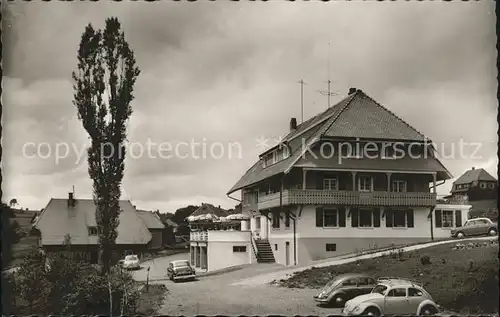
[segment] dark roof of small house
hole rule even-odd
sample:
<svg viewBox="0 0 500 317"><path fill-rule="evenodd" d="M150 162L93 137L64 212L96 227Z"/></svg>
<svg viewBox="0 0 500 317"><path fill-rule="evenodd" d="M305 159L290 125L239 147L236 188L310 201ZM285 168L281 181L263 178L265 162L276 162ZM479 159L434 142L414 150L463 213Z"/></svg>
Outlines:
<svg viewBox="0 0 500 317"><path fill-rule="evenodd" d="M165 227L164 223L161 220L155 213L151 211L141 210L137 210L138 214L140 217L144 222L148 228L149 229L164 229Z"/></svg>
<svg viewBox="0 0 500 317"><path fill-rule="evenodd" d="M37 220L34 226L41 232L42 245L61 245L65 242L65 237L68 233L71 238L71 244L78 245L94 245L98 244L98 236L89 236L88 231L88 227L96 227L95 211L96 209L93 199L76 199L76 204L73 208L68 206L68 199L62 199L52 198ZM117 229L118 235L116 239L116 244L137 244L144 245L148 243L152 237L149 230L130 201L121 200L119 203L121 210L119 217L119 224Z"/></svg>
<svg viewBox="0 0 500 317"><path fill-rule="evenodd" d="M462 184L469 184L473 182L474 181L496 181L496 179L492 176L485 170L482 168L477 168L479 169L474 169L468 170L457 179L453 184L457 185Z"/></svg>
<svg viewBox="0 0 500 317"><path fill-rule="evenodd" d="M226 210L207 203L201 203L203 204L190 215L191 216L198 216L208 214L212 214L219 217L226 217L228 214Z"/></svg>
<svg viewBox="0 0 500 317"><path fill-rule="evenodd" d="M301 135L303 136L305 144L312 144L324 138L359 138L412 142L425 142L425 136L399 117L375 101L361 90L358 90L354 93L349 95L338 103L325 111L299 125L295 130L291 132L283 139L283 143L288 143ZM304 149L300 146L286 159L264 168L260 160L256 162L226 194L230 194L245 187L259 182L272 176L287 172L293 167L304 163L303 154ZM437 158L428 157L412 164L416 166L418 170L438 172L440 179L448 179L452 177L448 170L442 165ZM408 170L413 167L405 164L409 161L395 160L400 162L396 163L385 160L387 164L378 159L376 169L385 169L384 165L399 164L401 169ZM366 169L367 160L352 160L351 167L343 167L341 168ZM334 163L332 159L324 162L329 168ZM272 150L268 149L264 154Z"/></svg>

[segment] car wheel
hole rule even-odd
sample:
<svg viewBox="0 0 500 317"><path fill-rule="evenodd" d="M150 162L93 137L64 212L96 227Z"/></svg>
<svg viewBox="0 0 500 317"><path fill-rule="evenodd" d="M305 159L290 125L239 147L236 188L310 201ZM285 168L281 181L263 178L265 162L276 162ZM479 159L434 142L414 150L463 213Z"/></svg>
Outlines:
<svg viewBox="0 0 500 317"><path fill-rule="evenodd" d="M457 238L461 239L465 237L464 233L462 232L458 232L457 234Z"/></svg>
<svg viewBox="0 0 500 317"><path fill-rule="evenodd" d="M489 235L492 236L498 235L497 234L497 230L493 229L490 229L489 231Z"/></svg>
<svg viewBox="0 0 500 317"><path fill-rule="evenodd" d="M423 307L420 312L420 315L427 316L431 316L437 314L438 311L437 310L434 306L428 305L427 305Z"/></svg>
<svg viewBox="0 0 500 317"><path fill-rule="evenodd" d="M332 300L330 303L332 305L338 307L343 307L345 304L345 300L344 296L340 295L336 295Z"/></svg>
<svg viewBox="0 0 500 317"><path fill-rule="evenodd" d="M365 309L361 315L364 316L380 316L381 314L379 310L377 308L373 307L368 307L370 308Z"/></svg>

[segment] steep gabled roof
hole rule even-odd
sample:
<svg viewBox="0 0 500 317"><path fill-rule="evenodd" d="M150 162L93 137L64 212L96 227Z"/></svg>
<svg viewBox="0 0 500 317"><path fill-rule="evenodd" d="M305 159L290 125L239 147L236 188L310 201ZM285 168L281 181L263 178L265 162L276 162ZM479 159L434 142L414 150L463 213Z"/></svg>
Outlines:
<svg viewBox="0 0 500 317"><path fill-rule="evenodd" d="M190 215L191 216L197 216L209 214L212 214L219 217L225 217L228 215L227 211L223 209L207 203L201 203L203 204Z"/></svg>
<svg viewBox="0 0 500 317"><path fill-rule="evenodd" d="M96 208L93 199L76 199L76 205L69 208L67 199L58 199L52 198L37 220L34 226L41 232L42 245L63 245L66 234L70 235L72 244L77 245L94 245L98 244L98 236L89 236L88 231L88 227L96 227L95 212ZM119 224L117 229L118 235L116 240L116 244L137 244L144 245L148 243L152 237L149 230L130 201L121 200L119 203L122 211L119 216Z"/></svg>
<svg viewBox="0 0 500 317"><path fill-rule="evenodd" d="M473 169L467 171L458 178L453 184L457 185L462 184L468 184L473 182L474 181L496 181L496 179L492 176L485 170L481 168L477 169L473 168Z"/></svg>
<svg viewBox="0 0 500 317"><path fill-rule="evenodd" d="M267 178L283 173L287 173L302 160L307 149L324 138L360 138L410 142L425 142L425 136L403 120L368 96L361 89L348 96L332 107L299 125L296 130L292 131L283 139L283 143L288 143L312 130L312 134L305 139L306 148L301 147L296 150L286 159L267 167L263 167L260 161L256 162L230 190L227 195L245 187L259 182ZM430 164L438 169L429 171L442 172L443 178L448 179L452 176L437 158L427 158L431 161L437 161L437 164ZM357 166L352 168L362 168L362 164ZM425 166L425 161L418 164Z"/></svg>
<svg viewBox="0 0 500 317"><path fill-rule="evenodd" d="M154 212L145 210L137 210L139 216L145 224L146 225L148 229L163 229L166 227L165 226L161 220Z"/></svg>

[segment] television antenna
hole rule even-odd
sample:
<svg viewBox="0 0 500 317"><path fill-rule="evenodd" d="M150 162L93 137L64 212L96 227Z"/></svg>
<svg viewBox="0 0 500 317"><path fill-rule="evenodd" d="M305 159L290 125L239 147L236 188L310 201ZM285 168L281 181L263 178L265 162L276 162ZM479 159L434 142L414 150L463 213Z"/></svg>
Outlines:
<svg viewBox="0 0 500 317"><path fill-rule="evenodd" d="M327 90L318 90L319 93L324 96L327 96L327 108L329 108L331 103L330 100L331 100L331 96L335 96L339 94L338 92L332 92L331 89L331 85L332 81L330 80L331 74L330 47L330 40L328 43L328 47L327 64L328 62L327 70L327 74L328 80L326 81L327 85Z"/></svg>
<svg viewBox="0 0 500 317"><path fill-rule="evenodd" d="M301 108L301 123L305 122L304 121L304 105L303 100L304 102L303 93L303 86L307 84L307 82L306 84L302 78L301 80L297 82L300 84L300 90Z"/></svg>

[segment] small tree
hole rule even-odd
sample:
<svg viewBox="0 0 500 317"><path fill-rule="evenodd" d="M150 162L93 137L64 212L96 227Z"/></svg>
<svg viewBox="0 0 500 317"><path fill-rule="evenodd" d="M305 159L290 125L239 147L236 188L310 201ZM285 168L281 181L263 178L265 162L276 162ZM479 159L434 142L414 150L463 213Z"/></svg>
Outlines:
<svg viewBox="0 0 500 317"><path fill-rule="evenodd" d="M10 207L13 207L17 205L18 203L17 199L16 198L12 198L9 203Z"/></svg>
<svg viewBox="0 0 500 317"><path fill-rule="evenodd" d="M43 310L45 309L45 305L49 284L47 280L46 262L46 258L44 254L37 250L29 253L25 256L19 268L15 273L16 285L17 291L21 298L27 302L29 306L29 313L33 315L35 307L39 307Z"/></svg>
<svg viewBox="0 0 500 317"><path fill-rule="evenodd" d="M130 104L133 99L133 87L140 71L136 64L134 54L126 41L119 22L117 18L107 18L104 30L95 30L90 23L82 35L77 56L78 60L77 68L72 75L75 82L74 87L74 98L73 102L78 111L78 116L91 139L91 145L87 152L88 156L88 170L93 183L93 196L96 207L96 221L99 229L100 257L102 268L102 274L109 273L111 264L111 252L117 236L118 219L120 210L119 203L120 189L124 171L125 147L123 143L126 138L126 124L132 112Z"/></svg>

